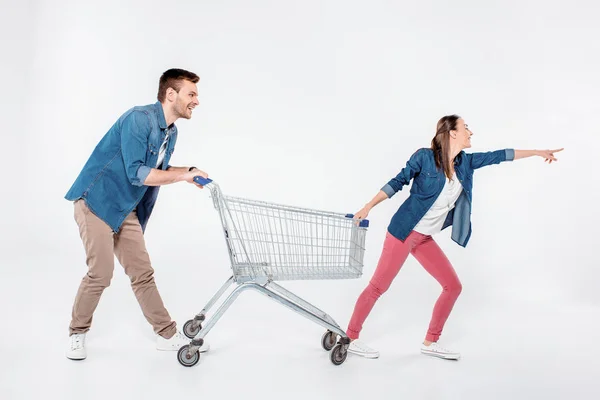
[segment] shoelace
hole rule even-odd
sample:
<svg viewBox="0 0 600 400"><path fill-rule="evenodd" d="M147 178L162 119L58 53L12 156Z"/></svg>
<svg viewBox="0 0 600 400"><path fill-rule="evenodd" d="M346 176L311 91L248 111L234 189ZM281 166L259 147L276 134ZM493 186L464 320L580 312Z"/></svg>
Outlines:
<svg viewBox="0 0 600 400"><path fill-rule="evenodd" d="M73 335L71 341L71 349L73 350L77 350L81 348L82 348L82 340L81 336L75 335Z"/></svg>
<svg viewBox="0 0 600 400"><path fill-rule="evenodd" d="M433 347L433 350L436 351L446 353L452 353L454 352L450 351L447 349L440 346L436 343L431 343L433 344L429 347Z"/></svg>
<svg viewBox="0 0 600 400"><path fill-rule="evenodd" d="M186 341L187 338L183 336L184 335L179 332L175 332L177 333L168 340L172 342L171 343L182 341Z"/></svg>
<svg viewBox="0 0 600 400"><path fill-rule="evenodd" d="M354 346L355 347L361 351L365 352L369 352L374 350L365 345L361 342L357 343L356 342L352 342L352 343Z"/></svg>

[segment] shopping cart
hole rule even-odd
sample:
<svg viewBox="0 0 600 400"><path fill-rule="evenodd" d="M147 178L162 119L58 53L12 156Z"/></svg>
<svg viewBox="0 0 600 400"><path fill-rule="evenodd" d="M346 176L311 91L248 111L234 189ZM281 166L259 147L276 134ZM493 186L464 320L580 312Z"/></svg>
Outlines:
<svg viewBox="0 0 600 400"><path fill-rule="evenodd" d="M314 210L222 195L218 185L210 179L195 177L195 182L209 188L214 205L219 213L229 254L233 274L195 317L184 324L183 332L192 341L179 349L177 356L181 365L191 367L198 363L200 356L199 350L206 336L242 291L252 289L261 293L327 329L321 340L322 347L328 351L333 350L329 356L333 364L340 365L345 361L350 340L332 317L279 285L275 281L300 280L353 279L362 276L366 232L369 224L367 220L356 220L353 215ZM204 326L206 314L235 282L236 286Z"/></svg>

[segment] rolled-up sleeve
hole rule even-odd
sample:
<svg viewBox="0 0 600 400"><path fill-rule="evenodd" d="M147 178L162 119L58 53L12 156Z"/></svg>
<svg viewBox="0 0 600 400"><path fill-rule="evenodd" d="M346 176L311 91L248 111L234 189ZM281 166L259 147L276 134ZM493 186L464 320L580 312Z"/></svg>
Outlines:
<svg viewBox="0 0 600 400"><path fill-rule="evenodd" d="M143 186L145 181L151 170L151 168L145 165L146 154L148 147L148 139L151 129L149 118L143 111L133 111L122 121L121 128L121 140L122 154L128 179L133 186Z"/></svg>
<svg viewBox="0 0 600 400"><path fill-rule="evenodd" d="M470 164L473 169L476 169L491 165L498 164L502 162L509 161L514 161L515 153L514 149L502 149L504 150L499 150L487 152L475 153L469 155Z"/></svg>
<svg viewBox="0 0 600 400"><path fill-rule="evenodd" d="M515 150L513 149L505 149L505 154L506 160L504 161L513 161L515 157Z"/></svg>
<svg viewBox="0 0 600 400"><path fill-rule="evenodd" d="M409 184L412 179L421 171L422 164L422 160L424 149L420 149L413 154L407 162L406 166L393 178L380 189L390 198L395 195L398 191L402 190L402 187Z"/></svg>

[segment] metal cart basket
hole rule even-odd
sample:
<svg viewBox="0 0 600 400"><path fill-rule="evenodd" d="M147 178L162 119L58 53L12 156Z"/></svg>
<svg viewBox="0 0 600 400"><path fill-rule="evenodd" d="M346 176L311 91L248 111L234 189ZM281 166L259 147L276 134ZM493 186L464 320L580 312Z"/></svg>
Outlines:
<svg viewBox="0 0 600 400"><path fill-rule="evenodd" d="M192 340L190 344L181 347L177 355L180 364L190 367L196 364L200 357L199 349L202 345L205 337L241 292L252 288L311 320L327 329L322 338L322 347L328 351L333 350L329 356L333 364L340 365L345 361L350 340L333 318L308 302L280 286L274 281L295 280L329 280L358 278L362 276L366 232L369 224L367 220L356 220L353 215L308 209L234 197L224 196L216 182L196 176L195 182L210 189L214 205L219 212L233 273L201 311L183 325L183 333ZM205 325L206 314L235 282L235 287Z"/></svg>

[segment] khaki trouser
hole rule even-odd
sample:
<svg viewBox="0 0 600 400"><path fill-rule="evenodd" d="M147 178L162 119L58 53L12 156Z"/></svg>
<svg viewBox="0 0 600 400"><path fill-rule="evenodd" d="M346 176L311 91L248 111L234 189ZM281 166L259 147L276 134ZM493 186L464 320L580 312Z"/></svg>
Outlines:
<svg viewBox="0 0 600 400"><path fill-rule="evenodd" d="M69 328L70 334L87 332L90 328L93 315L104 289L108 287L113 275L115 254L130 279L132 288L144 315L156 333L168 339L176 333L176 325L165 308L155 283L153 275L154 271L146 248L143 233L135 212L131 213L124 222L119 232L115 234L109 226L92 212L87 206L84 200L79 200L74 203L74 214L85 250L88 272L83 278L76 296L72 312L72 320Z"/></svg>

